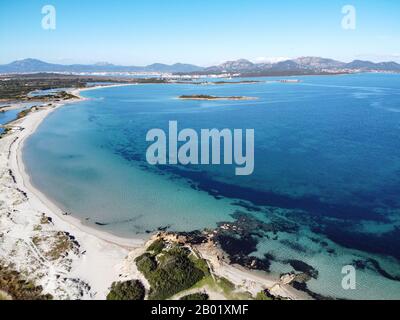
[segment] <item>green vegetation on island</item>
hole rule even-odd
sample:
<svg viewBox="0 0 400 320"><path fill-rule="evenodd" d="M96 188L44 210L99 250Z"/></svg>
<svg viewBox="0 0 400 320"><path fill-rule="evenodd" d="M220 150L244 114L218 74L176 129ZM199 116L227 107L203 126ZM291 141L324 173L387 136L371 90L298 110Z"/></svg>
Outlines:
<svg viewBox="0 0 400 320"><path fill-rule="evenodd" d="M161 239L157 239L159 240L154 241L147 249L148 252L152 252L156 255L160 254L165 247L165 244L163 240Z"/></svg>
<svg viewBox="0 0 400 320"><path fill-rule="evenodd" d="M231 84L255 84L260 83L263 81L255 80L245 80L241 81L216 81L212 83L215 84L220 85Z"/></svg>
<svg viewBox="0 0 400 320"><path fill-rule="evenodd" d="M180 300L191 301L205 301L209 299L209 298L208 294L204 293L193 293L195 294L191 294L181 297Z"/></svg>
<svg viewBox="0 0 400 320"><path fill-rule="evenodd" d="M197 95L183 95L179 96L179 99L188 100L252 100L257 99L253 97L237 96L216 96L199 94Z"/></svg>
<svg viewBox="0 0 400 320"><path fill-rule="evenodd" d="M210 262L202 258L201 251L199 251L186 240L166 234L159 234L147 248L146 252L135 259L136 265L138 269L148 281L151 286L146 299L153 300L177 299L182 300L207 300L211 297L223 297L229 300L279 300L280 298L272 295L268 290L262 291L255 295L240 286L238 286L229 279L216 274L212 270L213 266Z"/></svg>
<svg viewBox="0 0 400 320"><path fill-rule="evenodd" d="M32 101L42 100L49 97L43 96L32 96L29 94L36 91L66 88L86 88L93 84L100 85L123 84L131 84L135 83L140 84L155 84L170 83L170 81L166 79L154 78L132 78L97 76L87 76L69 75L45 73L38 73L36 74L30 74L0 75L0 101L9 101L13 100ZM64 96L59 99L69 99L73 97Z"/></svg>
<svg viewBox="0 0 400 320"><path fill-rule="evenodd" d="M151 287L148 298L151 300L162 300L167 299L182 291L190 288L205 277L202 263L194 262L193 258L189 257L191 253L189 249L176 245L167 247L157 241L149 247L147 252L137 258L136 262L138 269L146 278L149 282Z"/></svg>
<svg viewBox="0 0 400 320"><path fill-rule="evenodd" d="M114 282L111 287L109 294L107 296L107 300L144 300L145 296L145 289L142 283L138 280L130 280L123 282Z"/></svg>
<svg viewBox="0 0 400 320"><path fill-rule="evenodd" d="M17 114L17 119L20 119L26 117L30 112L34 111L36 107L30 107L32 108L28 108L21 111Z"/></svg>
<svg viewBox="0 0 400 320"><path fill-rule="evenodd" d="M41 74L36 74L32 75L18 75L8 76L5 78L0 77L0 100L28 100L38 99L38 97L30 97L29 93L39 90L47 90L61 88L85 88L88 81L84 78L76 76Z"/></svg>

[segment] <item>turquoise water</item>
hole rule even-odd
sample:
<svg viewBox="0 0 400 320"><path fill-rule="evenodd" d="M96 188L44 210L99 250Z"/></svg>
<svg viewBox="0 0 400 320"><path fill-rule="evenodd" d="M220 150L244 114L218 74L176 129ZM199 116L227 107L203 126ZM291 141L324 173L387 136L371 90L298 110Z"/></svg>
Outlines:
<svg viewBox="0 0 400 320"><path fill-rule="evenodd" d="M29 140L24 151L24 158L34 184L63 208L89 225L123 236L144 236L161 228L177 231L187 231L216 227L220 221L238 222L243 215L276 230L251 230L255 224L247 223L244 228L248 237L240 252L263 259L268 254L271 271L278 274L294 270L289 260L301 260L318 270L318 277L308 282L309 289L320 294L349 298L400 298L399 266L400 254L400 212L399 208L400 172L400 75L363 74L361 75L300 77L302 83L270 83L201 86L195 85L142 85L95 90L84 93L90 100L78 104L68 105L51 114ZM179 128L255 129L255 170L252 176L235 176L233 166L149 167L145 161L146 133L153 128L167 128L170 120L178 121ZM182 101L175 98L182 94L237 95L257 97L255 101ZM341 288L341 268L349 263L357 267L357 290L347 292Z"/></svg>

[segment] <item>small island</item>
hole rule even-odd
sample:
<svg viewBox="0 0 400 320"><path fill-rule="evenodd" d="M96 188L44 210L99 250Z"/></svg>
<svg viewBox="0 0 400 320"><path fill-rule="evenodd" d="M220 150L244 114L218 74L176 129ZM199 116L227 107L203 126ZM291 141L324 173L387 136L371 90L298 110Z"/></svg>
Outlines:
<svg viewBox="0 0 400 320"><path fill-rule="evenodd" d="M211 101L220 100L254 100L259 99L255 97L237 96L221 96L201 95L182 95L178 97L180 98L178 99L189 100L213 100Z"/></svg>

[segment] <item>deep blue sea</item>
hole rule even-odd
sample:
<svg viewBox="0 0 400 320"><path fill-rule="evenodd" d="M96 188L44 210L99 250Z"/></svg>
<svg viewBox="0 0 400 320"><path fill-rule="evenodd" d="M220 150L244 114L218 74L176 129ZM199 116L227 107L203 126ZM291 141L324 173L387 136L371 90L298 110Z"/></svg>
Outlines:
<svg viewBox="0 0 400 320"><path fill-rule="evenodd" d="M29 140L24 150L24 159L34 184L66 211L81 219L86 224L123 236L143 237L161 228L176 231L188 231L215 227L223 221L235 223L246 217L250 244L244 254L270 259L270 272L279 274L300 268L292 261L303 261L317 270L318 275L307 283L309 289L319 294L344 298L400 299L400 75L382 74L361 74L357 75L296 77L301 83L270 82L275 78L261 78L258 84L203 85L185 84L158 84L108 88L84 92L90 100L65 106L49 116ZM151 167L146 163L145 152L149 144L145 139L147 131L154 128L167 129L170 120L178 121L179 129L255 129L255 171L251 176L235 176L233 166L177 166ZM178 96L191 94L258 97L250 101L200 101L178 100ZM345 291L342 287L342 267L353 264L357 270L357 289ZM259 230L249 230L261 225Z"/></svg>

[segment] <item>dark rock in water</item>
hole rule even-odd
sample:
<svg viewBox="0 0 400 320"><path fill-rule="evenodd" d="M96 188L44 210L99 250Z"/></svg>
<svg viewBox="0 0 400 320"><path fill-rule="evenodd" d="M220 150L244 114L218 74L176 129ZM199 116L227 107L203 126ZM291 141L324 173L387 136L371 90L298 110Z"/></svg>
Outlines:
<svg viewBox="0 0 400 320"><path fill-rule="evenodd" d="M336 251L334 249L328 248L327 250L327 254L328 253L331 255L336 255Z"/></svg>
<svg viewBox="0 0 400 320"><path fill-rule="evenodd" d="M95 222L96 225L102 226L106 226L109 224L105 223Z"/></svg>
<svg viewBox="0 0 400 320"><path fill-rule="evenodd" d="M199 189L197 185L193 183L189 185L191 186L190 187L194 190L198 191Z"/></svg>
<svg viewBox="0 0 400 320"><path fill-rule="evenodd" d="M263 210L259 207L253 205L247 202L243 201L238 201L231 204L242 207L246 209L247 211L252 212L259 212Z"/></svg>
<svg viewBox="0 0 400 320"><path fill-rule="evenodd" d="M361 270L365 270L368 266L368 261L364 260L353 260L352 264L356 269Z"/></svg>
<svg viewBox="0 0 400 320"><path fill-rule="evenodd" d="M298 252L306 253L309 251L306 248L297 243L290 241L286 239L282 240L280 242L290 248Z"/></svg>
<svg viewBox="0 0 400 320"><path fill-rule="evenodd" d="M171 225L166 225L168 226L160 227L156 230L161 231L166 231L171 228Z"/></svg>
<svg viewBox="0 0 400 320"><path fill-rule="evenodd" d="M184 236L187 240L187 242L193 245L201 244L207 242L208 240L208 239L207 235L198 230L194 230L196 231L188 232L182 232L176 233L180 236Z"/></svg>
<svg viewBox="0 0 400 320"><path fill-rule="evenodd" d="M295 270L303 273L317 280L319 272L313 267L302 261L298 260L287 260L283 262L290 264Z"/></svg>
<svg viewBox="0 0 400 320"><path fill-rule="evenodd" d="M259 270L267 272L269 272L271 263L268 259L261 259L257 257L252 256L236 255L232 257L230 262L234 264L238 264L251 270Z"/></svg>
<svg viewBox="0 0 400 320"><path fill-rule="evenodd" d="M263 237L267 233L271 232L275 234L278 232L294 233L298 231L298 226L288 221L284 220L275 221L270 223L267 223L257 219L250 214L245 213L237 211L231 215L236 221L232 222L222 222L218 223L218 227L228 226L229 229L241 234L253 234L257 236Z"/></svg>
<svg viewBox="0 0 400 320"><path fill-rule="evenodd" d="M295 281L302 283L303 283L307 282L311 280L311 277L308 275L304 273L299 273L301 274L296 274L295 277Z"/></svg>
<svg viewBox="0 0 400 320"><path fill-rule="evenodd" d="M395 228L392 231L380 234L376 234L359 232L344 222L330 221L329 224L313 228L312 231L322 234L330 240L346 248L356 249L361 251L383 255L391 256L400 261L400 247L398 239L400 238L400 227Z"/></svg>
<svg viewBox="0 0 400 320"><path fill-rule="evenodd" d="M372 270L376 272L381 275L381 276L393 281L400 281L400 276L398 276L392 275L382 268L378 261L374 259L368 259L364 260L354 260L352 264L357 269L363 270L367 269Z"/></svg>
<svg viewBox="0 0 400 320"><path fill-rule="evenodd" d="M269 223L264 222L259 220L250 214L238 211L231 215L237 220L233 222L222 222L218 224L218 229L215 230L216 232L215 240L221 248L229 257L232 263L236 263L248 268L260 270L269 271L271 261L276 259L272 255L266 254L264 259L250 256L250 254L257 251L257 245L260 239L267 237L269 237L268 233L289 232L294 232L299 228L294 224L282 219L282 221Z"/></svg>
<svg viewBox="0 0 400 320"><path fill-rule="evenodd" d="M253 204L255 206L265 206L302 211L306 215L316 217L330 217L349 221L366 220L389 222L387 218L368 207L362 207L351 205L335 204L323 202L319 197L315 196L296 198L276 193L250 188L216 180L213 176L204 171L193 171L180 168L180 166L169 166L162 169L174 174L197 182L198 188L208 193L213 196L223 196L224 198L237 199Z"/></svg>
<svg viewBox="0 0 400 320"><path fill-rule="evenodd" d="M264 253L264 259L270 261L276 261L276 260L275 256L270 253L266 253L265 255Z"/></svg>
<svg viewBox="0 0 400 320"><path fill-rule="evenodd" d="M309 238L312 242L320 244L323 247L327 247L330 245L327 242L318 238L313 237L309 237Z"/></svg>
<svg viewBox="0 0 400 320"><path fill-rule="evenodd" d="M241 255L248 255L257 250L257 245L258 241L251 236L246 235L242 237L236 237L232 235L224 234L220 234L216 236L216 240L224 251L230 256Z"/></svg>
<svg viewBox="0 0 400 320"><path fill-rule="evenodd" d="M300 291L306 292L306 293L314 299L319 300L334 300L334 298L322 295L314 292L310 290L305 282L299 282L295 281L291 283L291 285L292 287Z"/></svg>

